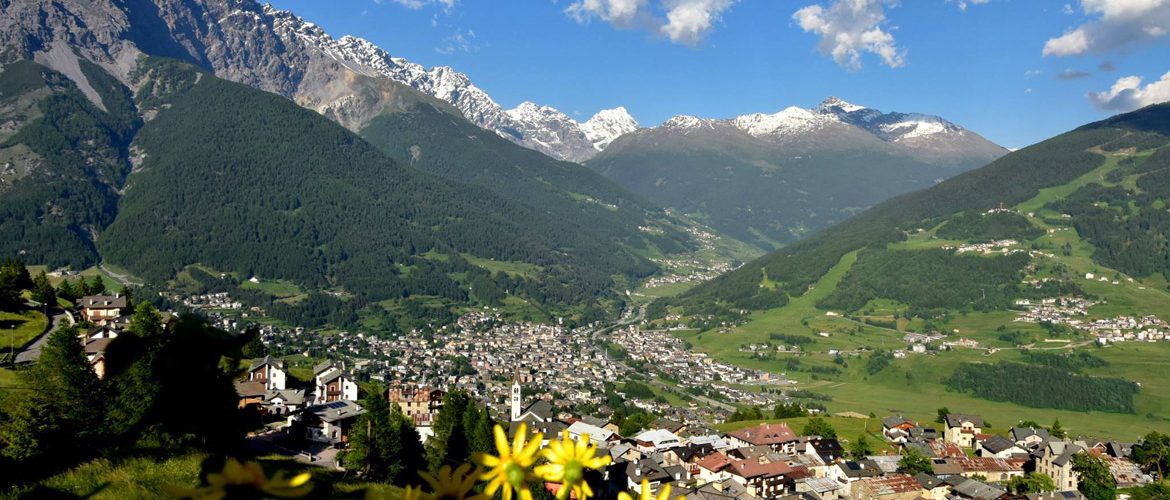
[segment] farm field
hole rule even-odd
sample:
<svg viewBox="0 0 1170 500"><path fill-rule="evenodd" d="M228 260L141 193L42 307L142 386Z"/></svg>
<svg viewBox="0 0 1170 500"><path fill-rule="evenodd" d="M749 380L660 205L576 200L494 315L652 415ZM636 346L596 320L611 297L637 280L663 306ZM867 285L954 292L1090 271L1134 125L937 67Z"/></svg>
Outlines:
<svg viewBox="0 0 1170 500"><path fill-rule="evenodd" d="M1003 432L1023 419L1049 423L1057 417L1074 434L1131 440L1151 430L1170 431L1170 384L1160 370L1170 358L1170 344L1121 344L1105 348L1085 347L1110 363L1105 367L1087 371L1092 375L1118 377L1139 382L1143 388L1136 400L1137 414L1069 411L1027 407L1011 403L991 401L949 391L942 383L962 362L987 362L1021 360L1021 353L1009 343L998 339L997 327L1003 326L1045 339L1045 331L1036 324L1012 322L1016 314L1011 311L959 314L936 326L951 336L948 340L971 338L985 346L1001 348L989 356L985 350L954 350L934 354L911 354L872 376L864 369L866 354L848 355L859 350L905 349L904 328L921 326L921 320L898 322L898 330L872 326L815 308L816 301L830 294L857 258L857 251L846 255L810 291L781 308L754 313L748 322L725 333L689 331L674 332L677 336L692 343L695 349L724 361L756 369L783 373L799 383L799 388L831 395L834 401L826 403L830 413L849 411L882 416L898 412L921 421L933 421L938 407L981 415L993 424L992 432ZM1109 315L1132 310L1148 310L1170 316L1170 297L1159 287L1137 280L1117 285L1083 279L1083 274L1076 280L1090 293L1108 293L1112 300L1091 310L1090 315ZM804 354L773 354L767 357L742 349L744 345L769 343L771 333L806 336L815 340L804 347ZM803 371L787 371L789 358L798 359L801 367L837 367L843 371L839 376L821 376ZM900 305L887 301L876 301L871 304L874 319L890 319ZM1102 270L1085 255L1075 255L1060 259L1072 268ZM829 350L843 352L844 365L838 365ZM1037 347L1065 348L1068 343L1038 343Z"/></svg>

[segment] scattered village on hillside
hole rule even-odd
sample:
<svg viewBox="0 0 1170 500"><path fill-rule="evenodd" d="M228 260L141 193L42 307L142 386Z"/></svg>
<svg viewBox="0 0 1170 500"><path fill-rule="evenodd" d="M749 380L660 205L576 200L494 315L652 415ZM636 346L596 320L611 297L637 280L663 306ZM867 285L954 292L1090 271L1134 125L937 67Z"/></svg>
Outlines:
<svg viewBox="0 0 1170 500"><path fill-rule="evenodd" d="M642 332L635 324L616 328L605 336L622 352L618 360L598 339L601 329L505 322L497 312L479 311L463 315L455 324L429 332L413 332L391 340L346 333L322 335L301 329L264 328L261 336L270 353L281 354L251 360L236 386L240 408L252 408L266 417L267 429L252 438L260 444L324 467L340 467L333 456L348 445L351 428L363 412L359 381L380 380L389 388L383 396L411 419L424 441L433 435L433 426L448 392L462 389L489 408L496 421L507 422L514 433L521 422L550 439L566 431L574 438L586 435L614 460L601 474L608 491L641 490L644 479L655 492L666 484L689 498L914 499L990 499L1023 498L1009 493L1005 483L1029 473L1047 474L1061 493L1027 496L1031 498L1081 498L1072 457L1080 452L1094 455L1107 463L1120 488L1153 481L1130 458L1134 443L1061 436L1039 427L1013 428L1005 435L991 433L980 416L951 413L936 424L893 415L880 420L851 412L837 418L861 418L885 444L865 446L863 437L810 434L784 424L748 423L742 428L721 432L710 426L727 418L727 406L705 397L709 405L678 409L660 401L628 398L660 418L626 434L612 421L604 381L626 380L647 366L681 388L703 388L693 394L722 393L725 401L762 406L787 402L781 391L749 392L744 385L790 385L782 376L735 367L689 351L681 341L665 332ZM130 323L125 296L84 296L77 311L89 327L79 339L99 376L103 373L103 348ZM1041 303L1029 313L1034 321L1074 313L1092 304L1072 299ZM215 303L225 310L238 309L228 296L190 297L190 305ZM323 360L305 368L311 376L298 381L290 364L298 358ZM1123 324L1127 331L1166 327L1155 319L1145 318ZM942 336L907 334L907 342L917 345L943 340ZM902 457L926 457L919 470L907 471Z"/></svg>

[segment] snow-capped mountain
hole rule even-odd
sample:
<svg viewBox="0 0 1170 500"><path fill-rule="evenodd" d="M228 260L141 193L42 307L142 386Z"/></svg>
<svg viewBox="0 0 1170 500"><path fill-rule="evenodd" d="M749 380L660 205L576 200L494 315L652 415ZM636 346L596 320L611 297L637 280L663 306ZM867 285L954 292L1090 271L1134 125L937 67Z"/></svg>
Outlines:
<svg viewBox="0 0 1170 500"><path fill-rule="evenodd" d="M689 135L701 130L719 131L726 134L737 132L745 133L752 138L786 147L796 151L806 151L825 148L838 149L861 149L873 147L875 143L885 143L891 151L899 151L924 160L945 164L961 163L971 156L985 158L1005 154L1006 150L955 124L937 116L915 113L884 113L879 110L847 102L836 97L829 97L813 108L789 107L774 113L752 113L728 119L710 119L684 115L678 115L649 130L680 133Z"/></svg>
<svg viewBox="0 0 1170 500"><path fill-rule="evenodd" d="M600 111L580 126L586 137L598 151L602 151L614 140L624 134L635 131L639 128L639 124L628 112L625 107L619 107Z"/></svg>
<svg viewBox="0 0 1170 500"><path fill-rule="evenodd" d="M562 160L583 161L595 155L619 135L637 129L637 124L624 108L602 111L583 124L554 108L526 102L511 110L505 110L484 91L472 83L467 75L446 66L428 68L400 57L393 57L387 51L364 39L347 35L335 40L319 28L289 12L277 10L266 4L263 11L274 19L273 28L285 38L293 36L319 47L323 52L361 72L366 69L449 103L459 110L469 121L522 145Z"/></svg>
<svg viewBox="0 0 1170 500"><path fill-rule="evenodd" d="M967 133L963 128L937 116L914 113L883 113L878 110L852 104L830 96L813 110L818 113L862 128L880 137L887 142L901 142L919 138L943 137L953 135L962 136Z"/></svg>
<svg viewBox="0 0 1170 500"><path fill-rule="evenodd" d="M773 114L756 113L737 117L732 120L736 127L756 137L769 136L796 135L811 132L822 128L834 120L825 115L801 108L792 106Z"/></svg>
<svg viewBox="0 0 1170 500"><path fill-rule="evenodd" d="M916 189L928 187L945 178L986 164L1008 152L971 131L938 117L920 114L886 113L831 97L813 108L788 107L773 113L753 113L720 120L679 114L658 126L625 133L585 165L619 182L624 187L658 203L686 213L702 214L718 230L761 248L773 248L840 221L877 202Z"/></svg>
<svg viewBox="0 0 1170 500"><path fill-rule="evenodd" d="M706 119L685 115L675 116L663 123L660 128L673 129L734 127L756 138L780 140L806 137L832 128L855 127L869 133L885 142L900 143L909 146L925 146L932 140L946 140L950 137L962 137L971 133L961 127L937 116L913 113L884 113L878 110L850 103L835 97L829 97L817 106L808 109L792 106L772 114L755 113L738 116L729 120Z"/></svg>

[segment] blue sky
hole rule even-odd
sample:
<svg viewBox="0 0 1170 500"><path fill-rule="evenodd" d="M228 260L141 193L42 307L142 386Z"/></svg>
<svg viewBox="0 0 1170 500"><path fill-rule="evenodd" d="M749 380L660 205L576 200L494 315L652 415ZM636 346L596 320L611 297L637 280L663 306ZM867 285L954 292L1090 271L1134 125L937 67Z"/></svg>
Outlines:
<svg viewBox="0 0 1170 500"><path fill-rule="evenodd" d="M427 66L448 65L466 74L506 109L526 101L553 106L583 121L599 109L623 105L645 126L653 126L678 113L721 118L752 112L773 112L791 105L810 107L829 95L886 111L921 112L943 116L1008 147L1021 147L1105 116L1170 98L1170 1L1158 0L928 0L650 0L271 0L276 8L289 9L337 37L349 34L369 39L393 54Z"/></svg>

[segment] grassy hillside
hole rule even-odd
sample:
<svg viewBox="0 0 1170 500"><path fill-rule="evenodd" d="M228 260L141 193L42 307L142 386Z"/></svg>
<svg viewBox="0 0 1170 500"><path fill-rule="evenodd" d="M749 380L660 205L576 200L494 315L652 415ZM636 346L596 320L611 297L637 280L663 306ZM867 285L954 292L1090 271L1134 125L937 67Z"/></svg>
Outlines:
<svg viewBox="0 0 1170 500"><path fill-rule="evenodd" d="M709 330L710 317L692 321L699 329L678 333L698 349L735 363L786 374L805 388L833 396L829 411L901 412L927 420L938 406L983 415L1001 429L1025 418L1045 422L1058 417L1076 433L1131 439L1149 430L1170 428L1170 397L1159 374L1165 367L1170 343L1125 342L1107 347L1096 346L1095 337L1066 326L1019 322L1013 300L1063 296L1083 297L1093 302L1082 321L1151 315L1170 320L1170 300L1164 263L1167 231L1160 221L1170 189L1162 188L1161 175L1170 175L1170 138L1149 132L1157 128L1153 115L1170 122L1170 106L1160 105L1104 122L1112 125L1085 127L1008 156L986 168L951 179L931 189L893 200L821 234L760 259L727 276L702 285L662 310L685 314L720 314L725 326ZM1102 363L1081 367L1038 368L1039 360L1025 351L1094 357ZM904 360L889 355L894 350L910 351L906 333L940 332L947 337L930 345L926 354L907 353ZM813 339L798 356L746 349L747 344L782 344L794 335ZM734 309L758 297L781 294L791 298L783 305L753 312ZM1028 385L1026 371L1042 369L1048 386ZM942 343L968 339L978 344L937 351ZM979 245L1007 235L1018 241L993 248ZM1002 384L1009 372L1029 389ZM1126 390L1091 391L1111 384L1126 386ZM994 367L995 382L977 380ZM1140 386L1132 397L1125 396L1134 381ZM985 215L993 207L1009 211ZM954 249L966 246L968 253L956 254Z"/></svg>
<svg viewBox="0 0 1170 500"><path fill-rule="evenodd" d="M799 296L846 253L865 247L881 248L886 244L906 239L906 232L935 226L945 218L964 211L982 212L1004 204L1013 206L1036 196L1043 188L1062 185L1100 166L1105 160L1105 156L1088 150L1127 134L1123 129L1098 128L1073 131L1005 156L985 167L956 176L929 189L891 199L838 225L751 262L735 272L727 274L689 292L686 297L695 303L722 301L721 297L734 297L727 301L732 305L747 305L759 295L772 291L757 286L763 272L786 293Z"/></svg>

